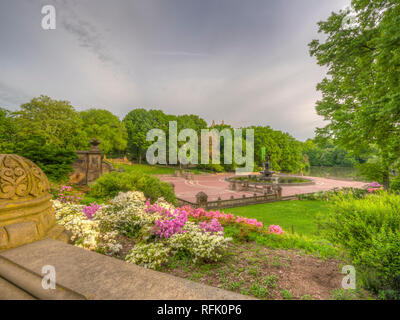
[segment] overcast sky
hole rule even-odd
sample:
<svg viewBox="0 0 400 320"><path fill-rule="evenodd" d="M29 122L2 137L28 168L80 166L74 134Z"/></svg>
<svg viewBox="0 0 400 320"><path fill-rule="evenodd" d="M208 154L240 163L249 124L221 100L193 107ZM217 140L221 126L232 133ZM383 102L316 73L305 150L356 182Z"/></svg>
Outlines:
<svg viewBox="0 0 400 320"><path fill-rule="evenodd" d="M322 119L315 113L315 103L320 96L315 87L324 75L324 71L309 54L307 44L317 36L317 22L349 4L350 0L110 0L46 0L0 0L0 107L14 110L32 98L44 94L56 99L68 100L79 110L90 108L105 108L122 118L133 108L160 109L169 114L197 114L210 123L224 121L236 127L255 125L269 125L273 128L287 132L301 140L314 137L315 127L324 125ZM56 12L56 30L43 30L41 8L47 4L55 5Z"/></svg>

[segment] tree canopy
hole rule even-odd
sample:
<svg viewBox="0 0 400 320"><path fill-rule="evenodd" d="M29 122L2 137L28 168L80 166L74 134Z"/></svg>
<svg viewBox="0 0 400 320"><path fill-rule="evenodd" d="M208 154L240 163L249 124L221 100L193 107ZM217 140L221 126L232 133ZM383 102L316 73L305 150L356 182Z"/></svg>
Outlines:
<svg viewBox="0 0 400 320"><path fill-rule="evenodd" d="M107 110L97 109L90 109L80 112L79 115L83 122L83 130L88 140L95 138L101 141L100 147L103 153L107 155L118 154L124 151L127 145L127 134L125 126L121 122L119 118Z"/></svg>
<svg viewBox="0 0 400 320"><path fill-rule="evenodd" d="M400 23L400 3L396 0L353 0L351 9L332 14L327 21L318 22L319 32L325 35L324 41L314 40L310 43L310 54L317 58L318 63L328 69L327 75L317 87L322 93L322 99L317 102L317 113L329 121L328 125L316 131L320 136L331 137L335 143L356 153L360 153L372 144L377 148L381 165L385 168L386 175L383 179L386 189L389 185L389 169L397 165L400 157ZM353 16L351 23L347 23L349 15Z"/></svg>

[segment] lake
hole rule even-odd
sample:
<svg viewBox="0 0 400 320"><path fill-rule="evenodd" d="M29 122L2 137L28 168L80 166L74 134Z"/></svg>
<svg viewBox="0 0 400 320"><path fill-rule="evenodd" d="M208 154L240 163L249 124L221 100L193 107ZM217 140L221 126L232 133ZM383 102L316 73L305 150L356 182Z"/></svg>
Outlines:
<svg viewBox="0 0 400 320"><path fill-rule="evenodd" d="M307 171L303 172L304 176L326 177L335 178L350 179L360 181L365 181L365 179L357 176L358 172L358 169L351 167L312 167Z"/></svg>

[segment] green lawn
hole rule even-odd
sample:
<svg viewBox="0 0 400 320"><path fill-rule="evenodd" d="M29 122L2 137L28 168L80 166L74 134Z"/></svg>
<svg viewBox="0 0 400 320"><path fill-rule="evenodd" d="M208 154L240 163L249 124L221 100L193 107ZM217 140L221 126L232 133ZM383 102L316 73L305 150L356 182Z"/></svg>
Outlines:
<svg viewBox="0 0 400 320"><path fill-rule="evenodd" d="M287 232L291 232L293 224L294 232L300 235L316 236L318 233L316 222L316 217L317 213L327 210L328 204L322 201L310 201L285 201L241 207L226 209L223 211L250 218L255 218L263 223L265 227L267 227L272 224L279 225Z"/></svg>
<svg viewBox="0 0 400 320"><path fill-rule="evenodd" d="M134 164L132 165L114 165L117 169L121 167L123 167L124 168L126 172L140 172L145 174L156 175L169 174L173 174L176 170L180 170L177 168L173 168L158 166L153 166L144 164L138 165L140 164ZM200 172L201 171L191 169L194 173L195 174L199 174Z"/></svg>

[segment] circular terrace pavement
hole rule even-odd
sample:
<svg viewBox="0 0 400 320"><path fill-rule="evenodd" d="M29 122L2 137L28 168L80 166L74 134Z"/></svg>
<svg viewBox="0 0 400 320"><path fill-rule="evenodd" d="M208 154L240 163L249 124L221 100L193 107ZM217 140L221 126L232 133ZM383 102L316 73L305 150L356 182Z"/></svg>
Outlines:
<svg viewBox="0 0 400 320"><path fill-rule="evenodd" d="M164 176L159 178L166 182L172 182L175 186L175 193L177 197L187 201L196 202L196 194L201 191L205 192L208 196L209 201L217 200L220 196L222 200L229 199L233 196L236 198L240 198L244 195L251 196L255 193L250 192L236 191L228 190L229 183L225 181L225 177L233 176L233 174L217 174L215 175L195 175L192 181L179 177ZM336 188L350 187L357 188L363 187L366 183L364 182L338 180L316 177L305 177L312 180L316 183L314 185L296 186L282 186L282 196L293 196L297 194L303 194L330 190Z"/></svg>

